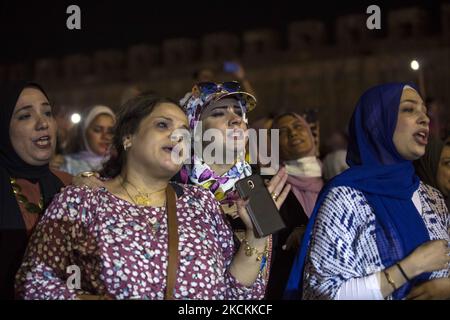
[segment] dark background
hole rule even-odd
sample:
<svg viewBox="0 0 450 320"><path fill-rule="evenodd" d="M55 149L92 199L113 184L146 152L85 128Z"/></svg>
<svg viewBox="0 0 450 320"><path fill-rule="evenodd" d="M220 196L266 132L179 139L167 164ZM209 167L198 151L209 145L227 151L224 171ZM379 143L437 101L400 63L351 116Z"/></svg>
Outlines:
<svg viewBox="0 0 450 320"><path fill-rule="evenodd" d="M164 39L174 37L191 37L196 38L209 32L222 31L238 33L246 29L266 27L284 32L289 22L305 18L318 18L331 23L327 27L332 28L331 22L336 16L348 13L365 13L368 5L375 4L380 6L383 20L383 11L406 6L418 5L428 10L431 15L431 29L440 29L439 7L443 0L420 1L416 0L402 1L398 0L384 1L279 1L236 1L152 1L120 0L109 1L103 0L81 1L32 1L0 0L0 34L1 44L0 63L6 64L18 62L29 62L41 57L52 57L57 58L70 53L88 53L98 49L124 49L133 44L142 43L159 44ZM66 21L69 16L65 9L72 4L78 4L81 9L82 30L67 30ZM286 39L282 39L282 45L286 45Z"/></svg>

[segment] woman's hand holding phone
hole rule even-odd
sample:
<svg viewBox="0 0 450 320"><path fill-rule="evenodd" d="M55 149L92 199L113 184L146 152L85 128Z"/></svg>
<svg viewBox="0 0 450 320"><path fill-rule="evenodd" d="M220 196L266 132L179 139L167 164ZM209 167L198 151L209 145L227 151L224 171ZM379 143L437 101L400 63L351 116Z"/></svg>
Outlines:
<svg viewBox="0 0 450 320"><path fill-rule="evenodd" d="M266 185L267 190L271 195L273 200L278 210L284 202L287 196L291 189L291 185L286 184L288 176L285 168L283 166L277 173ZM238 210L238 213L243 222L248 230L253 230L253 224L249 215L246 208L249 200L247 199L238 199L236 202Z"/></svg>

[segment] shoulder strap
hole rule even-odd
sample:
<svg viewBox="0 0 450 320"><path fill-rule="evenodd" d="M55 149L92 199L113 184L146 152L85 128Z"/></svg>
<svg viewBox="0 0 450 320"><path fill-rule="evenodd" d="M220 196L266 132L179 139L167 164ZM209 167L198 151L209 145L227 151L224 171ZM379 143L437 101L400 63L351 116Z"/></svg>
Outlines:
<svg viewBox="0 0 450 320"><path fill-rule="evenodd" d="M166 189L166 208L168 216L168 258L167 277L167 281L165 299L168 300L172 300L176 280L176 276L178 265L178 229L176 209L176 199L175 192L173 188L170 183L169 183Z"/></svg>

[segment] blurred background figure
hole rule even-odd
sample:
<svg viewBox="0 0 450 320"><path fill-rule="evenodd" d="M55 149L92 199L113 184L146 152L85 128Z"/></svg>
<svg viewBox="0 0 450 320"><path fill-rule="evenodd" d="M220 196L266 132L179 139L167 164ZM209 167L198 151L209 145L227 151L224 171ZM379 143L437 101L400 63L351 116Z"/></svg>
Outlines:
<svg viewBox="0 0 450 320"><path fill-rule="evenodd" d="M87 114L77 128L77 131L70 145L69 150L70 153L64 156L64 162L60 169L73 175L86 171L97 171L101 168L103 163L109 158L110 152L110 147L112 142L113 128L115 124L115 114L109 107L103 106L94 106Z"/></svg>
<svg viewBox="0 0 450 320"><path fill-rule="evenodd" d="M310 125L305 118L295 113L290 112L279 115L273 120L271 129L279 129L279 149L280 161L286 168L288 175L288 182L291 186L291 191L280 209L280 213L287 227L278 232L274 240L273 253L273 259L266 296L270 299L281 299L288 279L290 270L318 195L323 185L321 165L319 159L315 156L318 152Z"/></svg>
<svg viewBox="0 0 450 320"><path fill-rule="evenodd" d="M123 105L125 102L142 94L142 90L140 89L136 86L130 86L126 88L125 88L122 93L120 103L120 105Z"/></svg>
<svg viewBox="0 0 450 320"><path fill-rule="evenodd" d="M444 196L447 207L449 207L450 183L450 139L447 139L446 143L442 142L440 139L432 138L427 145L425 154L418 160L414 161L414 165L416 173L422 182L439 190Z"/></svg>
<svg viewBox="0 0 450 320"><path fill-rule="evenodd" d="M450 135L448 135L445 142L441 155L437 175L437 181L439 189L443 194L445 198L446 204L448 210L450 207Z"/></svg>
<svg viewBox="0 0 450 320"><path fill-rule="evenodd" d="M263 164L261 160L261 153L265 149L261 145L264 141L267 145L265 147L267 151L263 156L268 156L271 154L270 131L273 121L274 117L271 113L268 116L260 118L255 121L251 123L250 128L256 130L257 138L257 146L256 144L257 149L256 151L258 156L257 163L258 167L265 167L265 172L269 172L271 175L275 175L275 170L266 171L270 168L271 163ZM267 130L267 134L265 137L265 141L261 139L262 133L258 130ZM264 173L260 172L261 176ZM252 147L251 145L248 147ZM252 160L254 159L249 159Z"/></svg>
<svg viewBox="0 0 450 320"><path fill-rule="evenodd" d="M50 168L57 170L63 165L64 161L64 156L67 152L68 145L70 141L70 134L74 124L70 121L69 116L70 109L68 107L60 105L54 106L54 116L58 130L57 131L57 135L56 148L51 160L49 164Z"/></svg>
<svg viewBox="0 0 450 320"><path fill-rule="evenodd" d="M246 76L246 73L243 66L239 62L235 61L226 61L223 63L222 70L223 72L231 75L233 80L239 81L243 91L248 93L256 97L256 93ZM216 82L216 73L212 67L204 67L193 73L193 78L196 83L205 82Z"/></svg>
<svg viewBox="0 0 450 320"><path fill-rule="evenodd" d="M256 129L254 130L265 129L270 130L270 128L271 128L274 116L272 115L268 115L268 116L260 118L255 121L254 120L251 124L251 128Z"/></svg>
<svg viewBox="0 0 450 320"><path fill-rule="evenodd" d="M194 82L214 82L215 80L215 73L212 68L206 67L204 67L194 72L193 77Z"/></svg>
<svg viewBox="0 0 450 320"><path fill-rule="evenodd" d="M301 112L301 117L306 121L310 128L313 138L315 147L316 146L317 146L315 149L316 153L315 154L316 157L320 157L321 151L319 147L320 145L320 122L318 116L320 111L316 108L307 108L302 114ZM293 113L299 113L294 110Z"/></svg>
<svg viewBox="0 0 450 320"><path fill-rule="evenodd" d="M243 66L238 62L236 61L225 61L223 67L223 71L232 75L234 79L238 81L241 85L243 90L244 91L256 97L256 93L254 89L249 81L246 76L246 73Z"/></svg>
<svg viewBox="0 0 450 320"><path fill-rule="evenodd" d="M331 135L325 142L325 147L328 152L325 157L323 161L323 176L325 181L328 181L348 168L346 161L348 139L346 134L342 131L334 131Z"/></svg>
<svg viewBox="0 0 450 320"><path fill-rule="evenodd" d="M436 99L430 98L426 100L426 105L428 109L428 115L430 119L430 137L440 139L444 139L447 133L446 131L448 127L450 115L444 106L442 102Z"/></svg>
<svg viewBox="0 0 450 320"><path fill-rule="evenodd" d="M70 121L69 116L70 109L65 106L56 106L55 109L54 115L58 130L57 131L57 143L55 153L58 154L65 154L69 141L69 134L74 124Z"/></svg>

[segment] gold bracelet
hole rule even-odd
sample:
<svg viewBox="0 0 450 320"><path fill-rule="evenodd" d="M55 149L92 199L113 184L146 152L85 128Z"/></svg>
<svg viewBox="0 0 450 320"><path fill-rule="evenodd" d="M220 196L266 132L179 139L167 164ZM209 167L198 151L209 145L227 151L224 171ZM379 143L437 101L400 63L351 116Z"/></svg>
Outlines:
<svg viewBox="0 0 450 320"><path fill-rule="evenodd" d="M255 247L251 247L248 241L244 238L242 241L242 242L244 245L244 251L246 255L246 256L251 257L254 253L257 256L256 261L261 261L264 256L267 256L268 252L267 242L263 251L264 252L259 252Z"/></svg>
<svg viewBox="0 0 450 320"><path fill-rule="evenodd" d="M398 290L397 289L397 288L394 281L393 280L390 276L388 272L385 270L383 270L383 274L384 273L387 280L389 284L393 287L394 291Z"/></svg>

